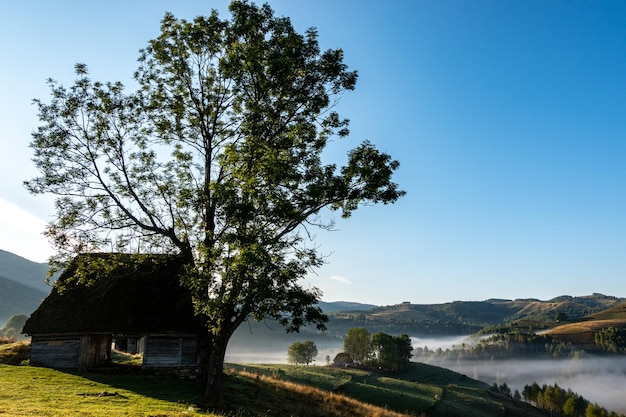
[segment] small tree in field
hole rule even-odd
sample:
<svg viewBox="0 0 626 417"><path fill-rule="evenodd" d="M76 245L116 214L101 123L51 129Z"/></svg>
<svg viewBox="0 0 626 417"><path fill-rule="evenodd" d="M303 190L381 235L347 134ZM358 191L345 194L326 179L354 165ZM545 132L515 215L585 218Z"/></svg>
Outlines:
<svg viewBox="0 0 626 417"><path fill-rule="evenodd" d="M315 360L314 359L318 354L318 349L313 341L307 341L303 342L295 342L290 345L288 349L288 362L295 364L303 364L308 365Z"/></svg>
<svg viewBox="0 0 626 417"><path fill-rule="evenodd" d="M395 370L399 369L400 357L397 347L396 341L393 336L380 332L373 335L371 340L372 350L374 357L374 361L380 368L388 370Z"/></svg>
<svg viewBox="0 0 626 417"><path fill-rule="evenodd" d="M68 89L50 80L51 103L38 101L40 125L33 135L34 161L41 175L25 183L30 192L56 194L56 216L45 232L59 252L50 261L51 273L63 268L71 258L82 252L106 251L180 254L186 266L181 282L192 294L196 312L204 319L202 369L207 378L205 397L219 395L226 346L234 331L247 319L274 318L289 331L296 331L309 322L324 330L327 317L316 305L322 293L316 288L305 288L299 281L324 262L324 258L310 242L312 227L331 229L334 221L321 217L325 210L339 210L345 219L362 204L393 203L404 194L391 179L399 163L366 141L349 151L344 167L322 163L322 154L334 137L347 137L349 124L333 108L341 94L354 89L358 74L346 68L341 48L320 52L315 29L298 34L288 18L275 17L270 7L234 0L229 7L231 18L222 21L217 12L186 22L166 13L161 25L161 34L141 52L135 77L138 91L126 93L122 84L91 81L85 64L76 65L77 81Z"/></svg>
<svg viewBox="0 0 626 417"><path fill-rule="evenodd" d="M371 351L371 336L369 331L361 326L357 328L353 328L348 331L344 339L344 352L349 355L354 362L361 364L365 362L369 358Z"/></svg>

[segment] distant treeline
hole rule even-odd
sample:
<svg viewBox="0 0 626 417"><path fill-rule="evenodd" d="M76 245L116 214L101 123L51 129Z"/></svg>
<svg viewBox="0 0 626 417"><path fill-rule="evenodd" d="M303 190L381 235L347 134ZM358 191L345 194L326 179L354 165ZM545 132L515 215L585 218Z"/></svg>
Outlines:
<svg viewBox="0 0 626 417"><path fill-rule="evenodd" d="M443 363L447 361L474 360L483 360L555 358L562 359L583 357L589 353L573 344L560 341L547 334L537 334L531 330L526 331L508 326L492 326L484 329L475 336L475 342L468 344L462 344L446 350L441 349L431 350L426 347L414 349L414 360L427 363ZM610 327L597 331L594 338L598 351L602 351L606 354L626 354L626 329L618 329Z"/></svg>
<svg viewBox="0 0 626 417"><path fill-rule="evenodd" d="M506 395L518 400L522 399L530 403L536 407L550 412L550 415L568 417L625 417L625 414L618 414L612 411L607 410L596 403L592 403L569 389L565 390L556 384L552 385L545 385L540 386L536 382L525 386L521 394L516 390L513 394L507 384L498 385L494 383L492 391Z"/></svg>
<svg viewBox="0 0 626 417"><path fill-rule="evenodd" d="M514 329L504 333L497 333L482 337L478 336L473 344L464 344L445 350L439 349L431 350L426 347L414 349L414 360L429 363L439 363L447 361L474 360L495 360L517 358L515 359L560 358L576 358L584 356L585 352L569 343L560 342L549 335L539 335L533 332L525 333L518 329Z"/></svg>
<svg viewBox="0 0 626 417"><path fill-rule="evenodd" d="M366 314L352 313L342 313L341 315L337 314L331 315L327 331L332 335L343 337L349 329L357 327L364 327L373 332L382 332L390 334L409 334L413 336L454 336L472 334L481 330L482 326L465 323L440 320L387 319L375 318L377 319L367 318Z"/></svg>

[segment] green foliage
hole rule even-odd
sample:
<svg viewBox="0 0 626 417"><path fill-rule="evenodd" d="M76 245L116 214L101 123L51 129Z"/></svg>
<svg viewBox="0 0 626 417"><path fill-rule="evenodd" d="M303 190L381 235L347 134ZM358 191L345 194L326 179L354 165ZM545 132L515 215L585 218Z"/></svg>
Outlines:
<svg viewBox="0 0 626 417"><path fill-rule="evenodd" d="M396 371L407 366L412 356L412 349L411 340L409 336L405 334L395 337L389 335L385 333L379 332L371 336L368 330L362 327L349 329L344 339L344 351L336 356L334 362L336 364L352 364L353 362L365 368L373 369L371 368Z"/></svg>
<svg viewBox="0 0 626 417"><path fill-rule="evenodd" d="M535 382L524 387L522 393L524 400L529 402L542 409L549 411L551 415L561 415L565 417L589 417L593 416L604 417L612 416L619 417L616 413L608 411L596 403L591 403L581 396L568 389L567 391L563 389L556 384L540 386Z"/></svg>
<svg viewBox="0 0 626 417"><path fill-rule="evenodd" d="M491 360L517 358L561 358L580 357L585 353L571 344L558 341L546 334L541 335L506 326L491 329L495 333L477 340L472 344L465 344L444 350L440 349L434 351L423 348L417 348L414 353L417 360L429 363L444 363L448 361L457 361L461 359L476 360Z"/></svg>
<svg viewBox="0 0 626 417"><path fill-rule="evenodd" d="M595 333L594 338L595 344L607 352L612 353L626 353L626 328L620 328L608 327L602 329Z"/></svg>
<svg viewBox="0 0 626 417"><path fill-rule="evenodd" d="M317 347L313 341L309 341L301 342L298 341L291 344L288 349L288 362L295 364L302 364L309 365L314 359L317 355L318 351Z"/></svg>
<svg viewBox="0 0 626 417"><path fill-rule="evenodd" d="M344 352L338 352L333 360L333 364L336 365L341 366L352 365L354 362L352 358L348 353Z"/></svg>
<svg viewBox="0 0 626 417"><path fill-rule="evenodd" d="M316 387L331 392L336 402L344 402L342 396L359 400L407 416L431 415L464 417L469 416L495 417L505 415L511 417L540 417L546 414L524 403L517 402L512 398L505 398L488 393L489 386L481 382L443 368L411 362L407 368L396 372L373 371L355 368L317 366L309 367L282 365L251 364L241 365L228 365L231 376L245 382L240 373L245 370L249 375L270 376L276 374L278 368L281 372L280 381ZM224 394L223 401L236 406L241 404L254 405L257 415L288 416L292 415L307 416L352 416L356 414L345 411L340 413L338 403L334 404L333 411L322 412L319 408L324 401L332 404L332 400L318 401L310 403L304 398L295 396L295 388L289 392L285 390L279 390L274 386L266 386L261 382L255 382L255 386L249 388L247 392L241 392L236 399L226 387ZM286 403L299 405L306 402L306 406L296 409L281 408L277 405ZM381 413L370 412L367 416L386 415ZM292 399L287 401L287 396Z"/></svg>
<svg viewBox="0 0 626 417"><path fill-rule="evenodd" d="M345 66L342 49L320 50L315 29L298 34L288 18L274 16L272 8L234 0L230 6L230 19L221 20L216 11L188 22L166 13L161 23L161 34L141 52L135 78L138 90L127 94L121 82L105 83L91 81L85 64L76 64L77 81L68 89L50 79L51 103L36 100L41 124L33 135L34 162L42 175L25 183L31 193L55 193L57 214L45 233L59 252L51 261L52 271L64 267L77 253L115 249L121 252L179 253L188 263L181 281L193 294L195 309L207 323L208 394L218 395L226 346L234 330L248 318L273 318L291 332L310 322L323 330L327 318L315 304L322 295L317 288L305 289L298 280L323 263L323 256L307 242L311 225L331 229L334 221L321 218L322 209L338 210L344 218L364 203L393 203L404 194L390 178L400 164L366 141L349 151L343 167L322 163L322 155L331 138L348 136L348 120L340 117L333 107L342 93L354 89L358 74Z"/></svg>
<svg viewBox="0 0 626 417"><path fill-rule="evenodd" d="M373 354L373 360L372 358L373 365L377 366L382 369L396 371L399 367L400 362L397 348L394 337L381 332L380 332L372 335L371 346Z"/></svg>
<svg viewBox="0 0 626 417"><path fill-rule="evenodd" d="M359 327L348 330L344 339L344 352L351 357L352 360L357 363L363 363L370 357L371 341L371 336L368 330L362 327Z"/></svg>
<svg viewBox="0 0 626 417"><path fill-rule="evenodd" d="M413 351L411 339L407 334L402 334L394 338L398 355L398 361L401 367L402 367L409 363L412 356L413 356L412 349Z"/></svg>
<svg viewBox="0 0 626 417"><path fill-rule="evenodd" d="M491 388L491 391L496 392L509 397L513 397L512 391L511 390L506 383L503 383L499 385L496 383L494 383Z"/></svg>
<svg viewBox="0 0 626 417"><path fill-rule="evenodd" d="M563 312L557 312L555 315L554 320L558 323L564 321L566 321L568 318L567 314Z"/></svg>
<svg viewBox="0 0 626 417"><path fill-rule="evenodd" d="M126 416L149 416L172 417L195 416L217 417L226 415L202 411L193 401L201 394L197 383L190 381L145 375L85 374L80 375L41 367L0 365L0 414L10 416L62 416L75 415L95 417Z"/></svg>
<svg viewBox="0 0 626 417"><path fill-rule="evenodd" d="M372 335L371 345L371 349L373 353L373 357L372 364L377 367L387 370L396 371L407 366L412 356L412 347L410 337L405 334L395 337L380 332Z"/></svg>

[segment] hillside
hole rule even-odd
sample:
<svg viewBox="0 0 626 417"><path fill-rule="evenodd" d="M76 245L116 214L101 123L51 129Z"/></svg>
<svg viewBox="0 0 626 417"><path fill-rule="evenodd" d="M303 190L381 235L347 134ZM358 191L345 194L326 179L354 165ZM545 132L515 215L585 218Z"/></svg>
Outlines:
<svg viewBox="0 0 626 417"><path fill-rule="evenodd" d="M491 391L486 383L472 379L464 375L442 368L424 364L412 363L409 369L402 372L387 374L362 370L314 366L260 365L229 365L222 402L234 411L241 409L241 404L246 403L248 407L254 407L250 415L270 415L278 417L296 415L304 417L315 416L351 416L372 415L406 417L419 415L445 417L483 416L538 417L548 415L526 403ZM379 408L357 413L357 409L350 409L353 399ZM253 398L238 396L241 384L248 386L247 393L254 393ZM326 410L320 407L326 403Z"/></svg>
<svg viewBox="0 0 626 417"><path fill-rule="evenodd" d="M41 302L49 293L51 288L45 281L48 268L47 264L33 262L19 256L0 249L0 327L2 327L8 318L15 314L21 314L28 315L38 307Z"/></svg>
<svg viewBox="0 0 626 417"><path fill-rule="evenodd" d="M175 417L186 415L208 416L337 417L408 417L412 416L463 417L475 416L490 417L542 417L548 415L526 403L492 391L487 384L449 370L423 364L412 364L410 368L401 373L385 374L355 369L308 366L228 364L224 377L219 404L207 406L215 413L205 411L207 404L195 403L201 393L201 386L194 381L140 374L62 372L46 368L26 366L0 365L0 409L9 415L86 415L97 417L116 415L146 415Z"/></svg>
<svg viewBox="0 0 626 417"><path fill-rule="evenodd" d="M8 319L15 314L21 314L28 315L37 308L43 299L47 296L47 292L42 291L19 283L13 280L0 276L0 328L2 328Z"/></svg>
<svg viewBox="0 0 626 417"><path fill-rule="evenodd" d="M550 329L545 332L557 340L575 345L587 351L592 352L602 350L594 343L594 336L599 330L610 327L619 328L626 328L626 302L619 305L582 318L576 322L563 324Z"/></svg>
<svg viewBox="0 0 626 417"><path fill-rule="evenodd" d="M586 296L562 296L549 300L525 299L511 300L491 299L483 301L456 301L448 303L427 305L405 303L397 305L366 309L359 311L346 311L330 313L329 331L333 334L344 334L350 328L363 326L372 332L380 331L397 334L404 333L414 336L445 335L461 335L472 334L485 327L523 321L545 326L552 327L557 313L565 314L569 321L576 321L591 315L623 304L626 299L597 294Z"/></svg>
<svg viewBox="0 0 626 417"><path fill-rule="evenodd" d="M313 329L303 328L300 334L286 334L279 325L271 321L259 323L251 322L240 327L235 334L231 344L231 350L252 345L260 349L285 351L289 344L298 340L314 340L321 348L339 345L349 329L356 327L366 327L371 333L406 334L413 336L447 336L472 334L488 326L516 323L535 328L549 328L556 325L555 316L559 313L567 317L566 322L615 319L626 299L598 294L585 296L571 296L565 295L544 301L536 299L520 299L514 300L492 299L481 301L456 301L440 304L414 304L406 303L381 307L353 302L320 302L320 306L329 316L328 331L322 334ZM48 265L34 262L0 249L0 326L13 314L29 315L49 292L51 288L44 282ZM554 335L575 333L575 326L552 331ZM587 333L602 323L592 324L587 322ZM589 339L580 328L584 340Z"/></svg>
<svg viewBox="0 0 626 417"><path fill-rule="evenodd" d="M47 263L37 263L3 250L0 250L0 276L12 280L28 287L33 288L46 293L50 293L50 287L45 281L48 269Z"/></svg>

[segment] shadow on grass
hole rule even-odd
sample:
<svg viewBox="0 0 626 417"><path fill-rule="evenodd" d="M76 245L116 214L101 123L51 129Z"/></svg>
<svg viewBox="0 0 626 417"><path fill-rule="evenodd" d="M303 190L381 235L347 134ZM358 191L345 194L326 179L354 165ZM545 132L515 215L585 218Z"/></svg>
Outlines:
<svg viewBox="0 0 626 417"><path fill-rule="evenodd" d="M201 396L203 392L203 388L200 382L194 379L182 379L176 376L142 371L141 367L128 366L109 368L105 367L82 372L74 370L65 370L64 372L102 384L110 386L112 390L122 390L148 397L169 402L201 405Z"/></svg>
<svg viewBox="0 0 626 417"><path fill-rule="evenodd" d="M126 392L170 402L193 405L199 409L224 415L242 417L252 416L257 417L287 417L295 415L302 417L337 416L345 417L350 414L320 413L318 407L313 404L311 398L304 394L284 392L272 384L252 378L241 377L230 372L225 372L222 381L222 393L220 398L203 401L204 385L198 380L183 379L170 375L148 374L139 367L127 367L123 369L117 368L113 370L105 368L94 369L83 373L67 369L64 372L110 387L106 395L119 391L119 396L124 396ZM95 389L90 395L102 393L102 389Z"/></svg>

